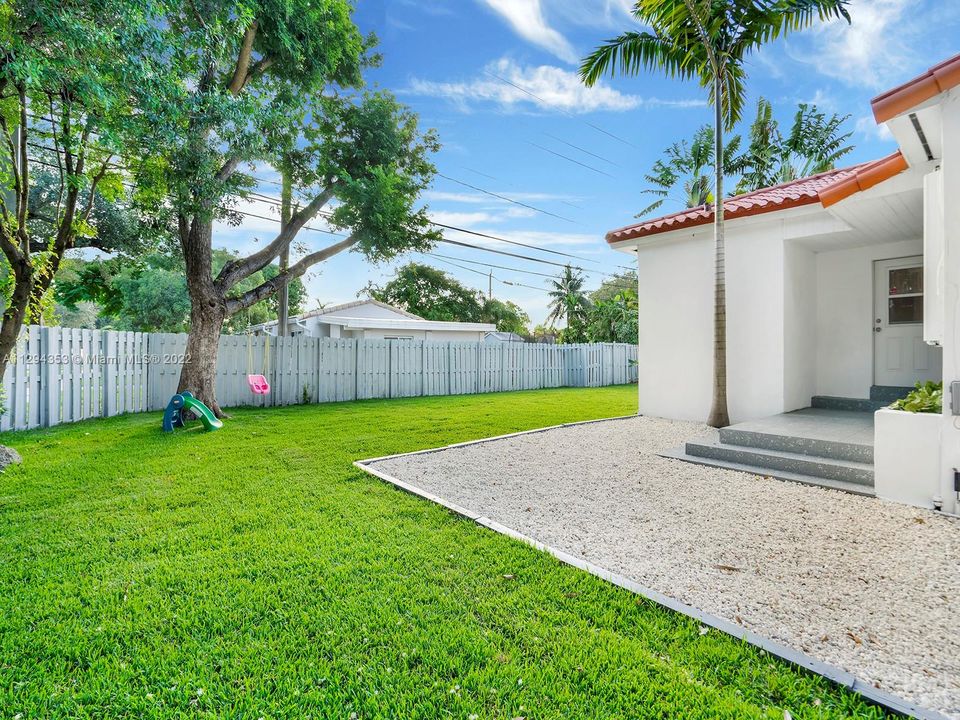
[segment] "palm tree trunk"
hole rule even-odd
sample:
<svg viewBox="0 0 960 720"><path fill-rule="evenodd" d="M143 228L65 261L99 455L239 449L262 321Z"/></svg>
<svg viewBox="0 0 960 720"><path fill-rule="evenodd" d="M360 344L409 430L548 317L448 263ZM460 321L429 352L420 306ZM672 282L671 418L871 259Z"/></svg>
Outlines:
<svg viewBox="0 0 960 720"><path fill-rule="evenodd" d="M714 80L715 124L715 217L714 221L715 241L714 333L714 367L712 404L707 423L718 428L730 425L727 404L726 337L726 310L724 212L723 193L724 162L723 155L723 89L721 79L718 75Z"/></svg>

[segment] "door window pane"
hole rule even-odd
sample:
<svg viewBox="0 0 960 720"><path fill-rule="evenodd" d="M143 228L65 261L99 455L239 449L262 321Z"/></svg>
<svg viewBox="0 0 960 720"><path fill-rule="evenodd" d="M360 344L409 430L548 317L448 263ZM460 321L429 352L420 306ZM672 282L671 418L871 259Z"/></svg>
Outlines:
<svg viewBox="0 0 960 720"><path fill-rule="evenodd" d="M923 271L922 267L911 267L894 269L889 271L889 294L890 296L923 292Z"/></svg>
<svg viewBox="0 0 960 720"><path fill-rule="evenodd" d="M923 300L922 296L913 296L911 297L891 297L889 300L889 315L888 320L889 324L923 323Z"/></svg>

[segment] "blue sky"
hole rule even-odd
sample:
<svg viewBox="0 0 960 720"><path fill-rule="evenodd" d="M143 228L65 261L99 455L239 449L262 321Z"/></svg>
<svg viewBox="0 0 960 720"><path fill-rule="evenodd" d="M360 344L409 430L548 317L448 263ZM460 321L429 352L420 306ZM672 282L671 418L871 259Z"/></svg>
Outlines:
<svg viewBox="0 0 960 720"><path fill-rule="evenodd" d="M572 262L588 271L590 288L630 260L605 248L604 232L628 223L645 202L643 176L667 145L687 137L711 118L700 87L650 74L634 78L616 78L588 91L576 81L577 60L605 39L637 25L628 12L629 0L359 0L355 18L362 30L378 34L384 66L368 73L370 85L390 90L419 113L423 126L437 129L444 147L434 160L441 174L424 199L436 221L576 256ZM850 9L854 24L834 23L768 46L748 64L751 103L761 95L771 100L781 121L788 122L799 102L813 102L826 111L847 114L856 150L848 157L851 164L888 154L895 146L872 121L869 99L959 51L960 4L952 0L853 0ZM398 265L413 259L442 268L468 285L486 290L487 278L435 258L408 254L389 264L373 267L353 252L319 265L306 277L311 307L353 300L368 281L383 282ZM546 316L545 278L524 272L494 269L494 296L517 302L538 323ZM441 244L435 251L485 274L490 268L465 263L466 259L551 275L559 267ZM219 227L215 243L247 252L277 229L274 223L249 219L240 228ZM561 263L565 257L450 232L451 238ZM322 234L304 233L301 245L312 248L326 239ZM499 200L460 183L508 197L524 205ZM271 207L252 205L250 212L272 215ZM274 196L278 188L264 184L260 191ZM679 209L675 203L664 207L663 213Z"/></svg>

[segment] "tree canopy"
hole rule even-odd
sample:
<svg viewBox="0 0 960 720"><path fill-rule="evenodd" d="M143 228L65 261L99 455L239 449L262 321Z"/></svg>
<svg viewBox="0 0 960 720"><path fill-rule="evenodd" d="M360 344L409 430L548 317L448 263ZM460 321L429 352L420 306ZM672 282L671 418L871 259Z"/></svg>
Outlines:
<svg viewBox="0 0 960 720"><path fill-rule="evenodd" d="M0 5L0 127L4 140L0 154L0 247L5 261L4 310L0 333L0 371L1 375L25 321L38 317L67 251L83 245L96 246L111 217L95 214L98 196L109 201L123 193L123 167L118 161L131 146L136 127L141 126L134 101L135 90L149 97L158 77L146 57L157 50L158 4L149 0L133 3L116 0L62 2L58 0L10 0ZM104 233L120 237L116 230Z"/></svg>
<svg viewBox="0 0 960 720"><path fill-rule="evenodd" d="M412 262L399 267L393 277L381 286L371 283L363 292L375 299L401 308L428 320L443 321L492 323L501 331L527 335L530 320L527 314L513 302L485 297L481 291L464 285L447 273L428 265Z"/></svg>
<svg viewBox="0 0 960 720"><path fill-rule="evenodd" d="M138 93L146 147L134 172L143 197L173 209L191 306L189 337L179 387L191 390L220 416L214 381L219 333L229 319L265 300L313 266L343 251L352 250L377 263L409 250L426 250L437 237L418 198L435 173L429 157L440 147L433 131L420 131L417 116L388 93L362 91L364 69L380 61L372 51L376 38L363 36L352 21L353 4L347 0L194 0L170 5L158 26L168 50L154 59L165 81L162 92L148 97ZM215 221L240 222L240 203L250 198L257 182L250 168L277 168L290 188L294 206L288 219L254 252L216 266L213 255ZM322 221L331 231L329 244L317 247L295 240L309 223ZM295 257L277 274L251 281L290 250Z"/></svg>

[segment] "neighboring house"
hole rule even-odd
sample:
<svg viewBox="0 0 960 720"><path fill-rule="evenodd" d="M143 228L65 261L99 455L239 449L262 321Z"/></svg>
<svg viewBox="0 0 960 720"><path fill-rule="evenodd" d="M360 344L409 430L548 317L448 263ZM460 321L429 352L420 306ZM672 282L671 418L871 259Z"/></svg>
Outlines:
<svg viewBox="0 0 960 720"><path fill-rule="evenodd" d="M734 423L810 407L837 410L873 410L919 380L960 381L960 59L958 55L919 77L872 100L875 119L889 130L900 148L888 157L730 198L724 202L726 216L727 346L729 410ZM705 420L711 403L713 303L713 209L701 207L630 225L606 234L611 247L637 256L639 303L639 413L670 418ZM881 487L881 458L897 455L913 464L898 482L914 482L912 502L958 511L952 468L960 467L960 431L951 417L917 419L934 427L922 433L928 442L923 458L889 438L879 423L891 413L877 414L877 494L898 495ZM782 457L759 457L732 443L729 431L710 449L687 446L688 454L725 456L729 464L821 472L802 463L811 452L799 444L780 447ZM828 469L836 477L874 478L862 467L874 454L872 443L868 454L847 459L850 469ZM806 421L826 422L826 414L806 413ZM823 447L839 450L828 436ZM838 441L844 430L837 427L833 439Z"/></svg>
<svg viewBox="0 0 960 720"><path fill-rule="evenodd" d="M521 343L526 342L524 337L516 333L510 332L492 331L485 334L485 342L492 343Z"/></svg>
<svg viewBox="0 0 960 720"><path fill-rule="evenodd" d="M430 321L401 309L372 299L367 299L329 307L290 318L289 335L325 338L384 339L477 342L481 342L487 333L496 329L494 324ZM277 335L277 320L251 327L250 332L256 335Z"/></svg>

